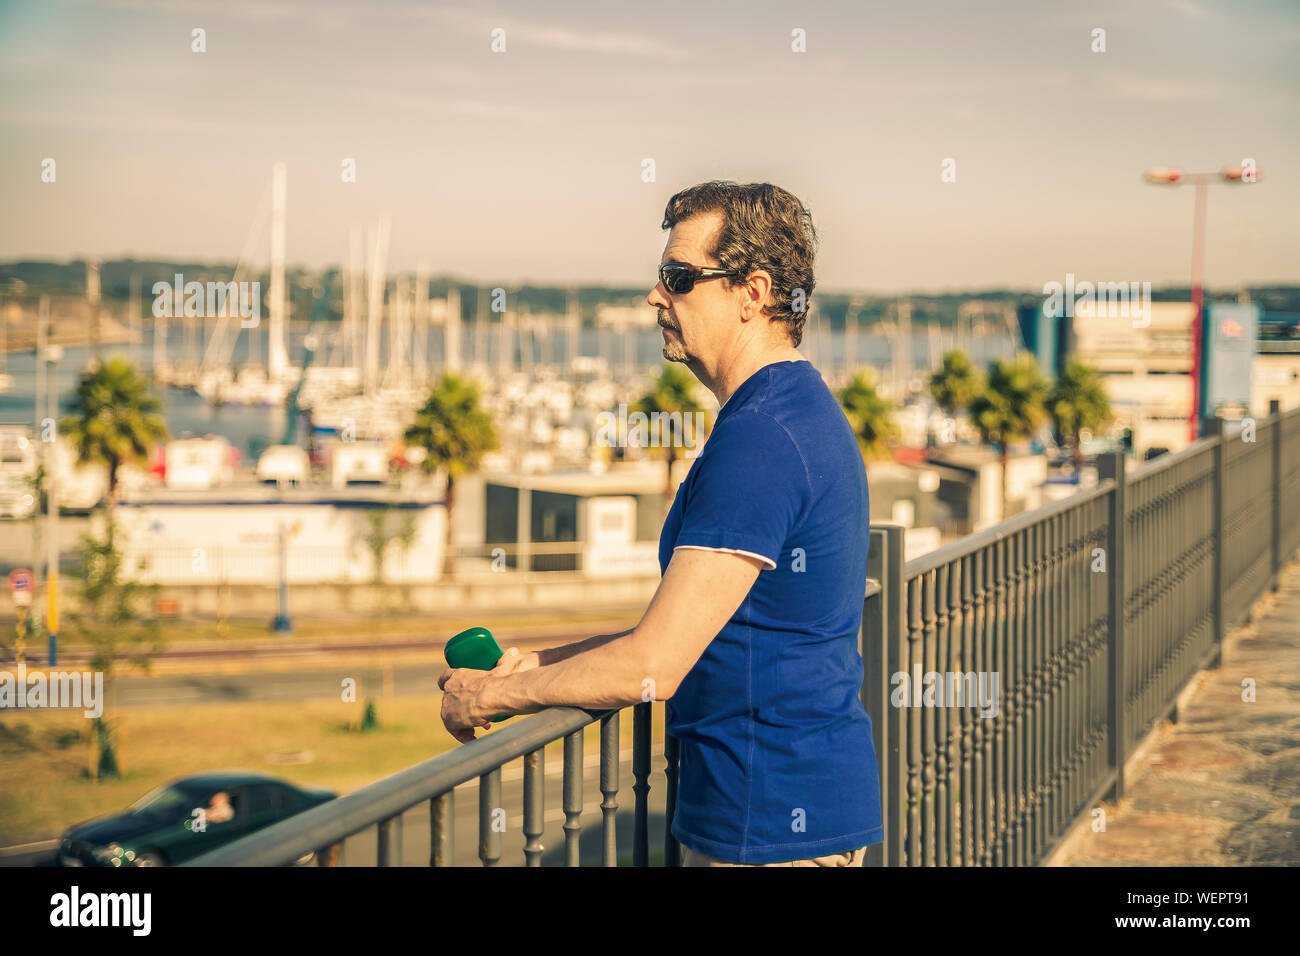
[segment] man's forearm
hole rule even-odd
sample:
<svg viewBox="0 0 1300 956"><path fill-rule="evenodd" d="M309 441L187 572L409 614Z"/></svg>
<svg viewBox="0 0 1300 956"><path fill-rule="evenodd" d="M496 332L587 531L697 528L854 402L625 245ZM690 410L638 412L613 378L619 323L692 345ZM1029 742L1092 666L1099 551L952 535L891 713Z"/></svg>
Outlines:
<svg viewBox="0 0 1300 956"><path fill-rule="evenodd" d="M581 642L587 648L547 665L489 680L483 687L482 707L495 712L529 713L553 706L573 706L594 709L617 708L640 702L648 689L654 695L653 675L647 673L632 631L621 634L604 635ZM555 650L566 651L577 645L569 645Z"/></svg>
<svg viewBox="0 0 1300 956"><path fill-rule="evenodd" d="M545 666L569 659L576 655L606 644L611 641L630 635L634 629L629 629L620 633L599 635L569 644L542 650L538 652L540 666Z"/></svg>

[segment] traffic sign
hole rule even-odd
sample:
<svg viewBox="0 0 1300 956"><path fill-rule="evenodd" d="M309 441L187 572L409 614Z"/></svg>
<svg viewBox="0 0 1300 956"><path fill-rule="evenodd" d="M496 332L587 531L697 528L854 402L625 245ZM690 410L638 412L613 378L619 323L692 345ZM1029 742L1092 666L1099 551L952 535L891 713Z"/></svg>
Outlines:
<svg viewBox="0 0 1300 956"><path fill-rule="evenodd" d="M10 572L8 579L11 595L16 606L27 607L31 605L34 592L34 579L31 572L25 569L15 569Z"/></svg>

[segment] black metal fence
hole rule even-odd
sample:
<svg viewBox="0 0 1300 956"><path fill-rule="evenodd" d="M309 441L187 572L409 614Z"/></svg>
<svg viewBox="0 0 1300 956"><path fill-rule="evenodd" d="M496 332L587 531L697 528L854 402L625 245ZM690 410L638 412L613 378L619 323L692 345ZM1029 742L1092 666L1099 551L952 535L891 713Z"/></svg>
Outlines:
<svg viewBox="0 0 1300 956"><path fill-rule="evenodd" d="M1048 856L1077 819L1105 797L1124 794L1124 760L1154 725L1171 713L1178 693L1198 670L1217 662L1224 632L1239 622L1300 546L1300 410L1226 427L1217 419L1207 423L1207 438L1127 474L1121 455L1102 456L1097 486L1007 521L904 564L902 527L873 526L861 641L865 675L861 698L874 723L886 839L868 850L867 865L1033 865ZM375 827L378 865L400 865L402 813L427 802L431 866L454 862L454 788L478 779L478 857L485 866L502 860L502 768L523 759L522 857L528 866L542 864L546 744L562 741L563 863L578 866L584 796L583 730L599 722L600 863L618 865L616 823L620 790L619 713L555 707L210 853L191 865L281 865ZM632 865L648 866L653 702L632 707ZM667 736L663 748L666 821L673 819L677 761L675 741ZM662 862L677 866L679 850L665 824Z"/></svg>

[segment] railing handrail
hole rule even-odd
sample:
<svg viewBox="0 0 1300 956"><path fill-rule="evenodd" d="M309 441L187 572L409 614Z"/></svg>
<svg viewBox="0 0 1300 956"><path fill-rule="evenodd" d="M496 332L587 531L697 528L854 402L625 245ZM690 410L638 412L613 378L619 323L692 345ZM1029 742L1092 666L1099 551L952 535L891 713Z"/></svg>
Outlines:
<svg viewBox="0 0 1300 956"><path fill-rule="evenodd" d="M1109 493L1114 483L1111 479L1104 479L1092 488L1083 489L1069 496L1020 513L906 562L903 571L903 581L909 580L948 564L1057 515L1071 510Z"/></svg>
<svg viewBox="0 0 1300 956"><path fill-rule="evenodd" d="M569 707L556 707L547 709L448 752L444 752L358 790L250 834L182 865L221 866L268 866L283 865L316 850L338 842L378 822L398 815L419 803L439 795L600 720L610 711L590 711Z"/></svg>
<svg viewBox="0 0 1300 956"><path fill-rule="evenodd" d="M1102 479L1096 486L1013 516L911 560L905 564L903 578L907 580L949 564L990 544L998 542L1045 520L1084 504L1090 500L1107 494L1113 486L1112 479ZM1218 436L1200 438L1185 448L1175 453L1166 454L1126 474L1126 482L1130 484L1195 457L1221 440ZM1224 441L1230 436L1228 429L1236 425L1235 434L1240 434L1241 426L1235 423L1225 423ZM1281 420L1287 413L1276 413L1267 417L1264 421Z"/></svg>
<svg viewBox="0 0 1300 956"><path fill-rule="evenodd" d="M1162 455L1135 468L1127 474L1130 483L1147 478L1169 468L1174 467L1180 463L1196 457L1215 444L1220 439L1216 436L1200 438L1179 451Z"/></svg>

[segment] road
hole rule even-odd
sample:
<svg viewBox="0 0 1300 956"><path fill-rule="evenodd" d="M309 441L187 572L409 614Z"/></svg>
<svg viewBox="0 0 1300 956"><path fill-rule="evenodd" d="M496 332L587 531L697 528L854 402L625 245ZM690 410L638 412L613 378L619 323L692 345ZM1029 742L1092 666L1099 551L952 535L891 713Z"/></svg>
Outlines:
<svg viewBox="0 0 1300 956"><path fill-rule="evenodd" d="M340 663L336 665L318 665L309 670L256 672L242 674L160 675L153 677L124 675L116 679L118 707L175 706L215 702L245 702L320 699L339 699L343 678L352 677L363 687L381 687L385 670L382 666ZM391 666L391 689L395 696L434 696L438 694L437 679L447 666L439 661L432 663L402 663Z"/></svg>

